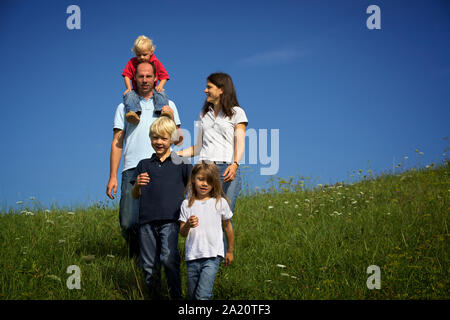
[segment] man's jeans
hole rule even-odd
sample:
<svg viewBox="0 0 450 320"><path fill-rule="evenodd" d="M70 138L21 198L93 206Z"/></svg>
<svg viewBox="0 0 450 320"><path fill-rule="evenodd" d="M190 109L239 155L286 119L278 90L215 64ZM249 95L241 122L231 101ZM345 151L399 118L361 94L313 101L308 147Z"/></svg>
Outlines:
<svg viewBox="0 0 450 320"><path fill-rule="evenodd" d="M193 300L207 300L211 299L213 291L213 287L216 274L219 268L219 264L221 259L219 256L214 258L204 258L192 260L186 262L187 266L187 279L188 295L188 299Z"/></svg>
<svg viewBox="0 0 450 320"><path fill-rule="evenodd" d="M122 171L121 193L119 213L119 220L123 236L127 242L129 249L130 256L139 253L138 248L138 234L139 204L139 200L132 197L131 191L133 186L130 182L134 176L135 172L135 168Z"/></svg>
<svg viewBox="0 0 450 320"><path fill-rule="evenodd" d="M145 276L145 280L149 289L151 297L155 299L160 298L161 290L161 263L165 270L169 292L172 299L179 300L182 298L181 288L180 265L180 255L178 249L178 244L179 222L162 222L154 222L146 224L140 226L139 231L140 260Z"/></svg>
<svg viewBox="0 0 450 320"><path fill-rule="evenodd" d="M125 115L130 111L138 112L142 111L140 104L140 99L136 91L132 90L125 94L123 98L123 102L125 107ZM154 112L160 115L162 107L169 104L168 97L165 91L159 92L153 89L154 108Z"/></svg>

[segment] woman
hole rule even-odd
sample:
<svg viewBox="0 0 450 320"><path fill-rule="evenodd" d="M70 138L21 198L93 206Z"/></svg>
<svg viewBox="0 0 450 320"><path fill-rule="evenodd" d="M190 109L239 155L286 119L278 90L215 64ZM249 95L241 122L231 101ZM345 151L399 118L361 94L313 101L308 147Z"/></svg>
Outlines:
<svg viewBox="0 0 450 320"><path fill-rule="evenodd" d="M207 78L206 89L205 88L206 99L199 117L199 131L197 143L193 146L178 152L179 156L190 157L199 155L199 161L203 160L213 162L217 165L221 176L222 187L225 193L230 200L230 207L233 213L236 200L241 188L241 181L239 165L245 150L245 131L248 121L245 113L238 103L234 86L231 78L228 74L222 73L213 73Z"/></svg>

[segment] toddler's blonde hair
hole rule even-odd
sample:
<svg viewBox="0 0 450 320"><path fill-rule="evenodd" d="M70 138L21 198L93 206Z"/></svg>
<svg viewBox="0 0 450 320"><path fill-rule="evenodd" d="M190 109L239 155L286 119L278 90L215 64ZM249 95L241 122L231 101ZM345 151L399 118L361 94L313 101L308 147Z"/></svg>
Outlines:
<svg viewBox="0 0 450 320"><path fill-rule="evenodd" d="M141 35L139 36L138 36L134 43L134 48L133 46L132 51L136 54L145 50L149 50L153 53L156 47L153 44L152 40L145 36L146 35Z"/></svg>
<svg viewBox="0 0 450 320"><path fill-rule="evenodd" d="M159 136L169 135L171 139L171 142L174 142L178 140L178 133L177 128L174 121L167 116L163 115L162 115L151 124L149 133L150 139L154 133L155 134Z"/></svg>

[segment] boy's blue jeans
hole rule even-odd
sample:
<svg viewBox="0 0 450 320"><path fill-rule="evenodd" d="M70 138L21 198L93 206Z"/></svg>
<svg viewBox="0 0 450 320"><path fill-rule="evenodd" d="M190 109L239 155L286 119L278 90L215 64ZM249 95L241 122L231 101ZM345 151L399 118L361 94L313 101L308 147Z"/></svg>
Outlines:
<svg viewBox="0 0 450 320"><path fill-rule="evenodd" d="M125 115L130 111L138 112L141 111L140 99L136 91L132 90L125 94L123 98L123 102L125 107ZM165 91L161 92L157 92L154 88L153 90L153 94L155 113L160 114L162 107L169 104L168 97Z"/></svg>
<svg viewBox="0 0 450 320"><path fill-rule="evenodd" d="M187 279L188 295L188 299L193 300L207 300L211 299L213 291L213 287L216 274L219 268L221 257L217 256L212 258L204 258L186 261L187 267Z"/></svg>
<svg viewBox="0 0 450 320"><path fill-rule="evenodd" d="M163 265L165 270L170 297L175 300L180 300L182 297L181 288L180 265L180 257L178 249L178 241L179 225L178 221L172 222L157 221L141 225L139 229L139 238L140 260L145 276L145 280L149 289L152 298L160 298L161 290L161 265Z"/></svg>

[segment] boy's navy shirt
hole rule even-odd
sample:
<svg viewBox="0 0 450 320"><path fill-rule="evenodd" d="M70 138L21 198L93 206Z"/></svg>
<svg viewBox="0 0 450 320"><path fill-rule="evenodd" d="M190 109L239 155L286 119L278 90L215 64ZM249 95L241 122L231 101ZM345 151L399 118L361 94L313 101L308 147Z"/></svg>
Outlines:
<svg viewBox="0 0 450 320"><path fill-rule="evenodd" d="M134 178L130 181L133 185L139 174L147 172L151 181L145 186L141 186L141 192L139 210L139 225L161 220L169 220L178 221L180 214L180 209L184 196L184 192L192 169L192 165L187 158L183 158L173 152L162 163L155 153L150 158L141 160L136 167Z"/></svg>

